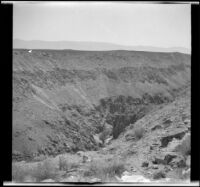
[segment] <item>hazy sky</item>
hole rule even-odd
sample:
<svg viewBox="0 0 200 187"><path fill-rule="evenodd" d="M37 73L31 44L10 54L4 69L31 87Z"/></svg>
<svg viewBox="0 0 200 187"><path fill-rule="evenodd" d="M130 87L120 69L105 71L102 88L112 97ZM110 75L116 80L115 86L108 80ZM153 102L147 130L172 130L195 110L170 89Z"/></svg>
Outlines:
<svg viewBox="0 0 200 187"><path fill-rule="evenodd" d="M139 45L163 47L185 47L190 49L191 41L191 36L190 5L176 4L138 4L111 2L73 2L69 2L67 3L59 3L43 4L39 3L25 4L14 4L13 23L13 39L35 40L58 41L90 41L107 42L125 45Z"/></svg>

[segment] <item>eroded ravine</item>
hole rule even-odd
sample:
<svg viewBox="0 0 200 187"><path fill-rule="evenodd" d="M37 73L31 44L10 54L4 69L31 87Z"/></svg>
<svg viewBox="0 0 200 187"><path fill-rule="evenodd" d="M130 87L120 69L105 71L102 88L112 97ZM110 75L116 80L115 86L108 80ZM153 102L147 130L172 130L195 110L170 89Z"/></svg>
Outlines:
<svg viewBox="0 0 200 187"><path fill-rule="evenodd" d="M13 158L18 160L29 159L43 155L56 155L68 152L74 153L78 151L95 150L99 150L99 144L94 140L94 135L101 133L104 124L107 123L113 127L112 135L115 140L129 125L134 123L156 107L162 105L172 102L179 93L187 87L190 81L190 56L179 53L157 53L122 51L98 52L92 52L40 50L33 50L31 54L24 50L14 50L13 55Z"/></svg>

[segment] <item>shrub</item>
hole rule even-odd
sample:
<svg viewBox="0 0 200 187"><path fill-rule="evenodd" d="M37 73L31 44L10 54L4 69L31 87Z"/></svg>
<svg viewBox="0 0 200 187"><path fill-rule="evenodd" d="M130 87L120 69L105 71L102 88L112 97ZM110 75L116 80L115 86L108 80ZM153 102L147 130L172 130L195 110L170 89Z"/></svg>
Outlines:
<svg viewBox="0 0 200 187"><path fill-rule="evenodd" d="M36 166L32 166L29 164L21 165L13 164L12 169L12 180L15 181L19 182L23 182L27 180L28 177L29 181L30 183L32 179L32 182L39 182L46 179L54 179L57 177L56 172L56 167L55 167L50 159L46 159L45 161L39 163L38 162Z"/></svg>
<svg viewBox="0 0 200 187"><path fill-rule="evenodd" d="M123 172L125 170L125 166L123 162L118 159L116 159L109 161L110 162L104 160L92 161L89 166L87 170L86 172L85 170L84 176L93 176L102 180L100 181L108 181L112 180L115 176L116 175L120 176Z"/></svg>
<svg viewBox="0 0 200 187"><path fill-rule="evenodd" d="M134 130L134 134L136 138L137 139L141 139L143 137L145 130L143 127L138 127Z"/></svg>
<svg viewBox="0 0 200 187"><path fill-rule="evenodd" d="M185 180L190 178L190 169L186 170L183 168L176 168L174 169L168 173L167 177L172 178L178 180L176 179Z"/></svg>
<svg viewBox="0 0 200 187"><path fill-rule="evenodd" d="M37 182L39 182L46 179L55 179L56 177L56 166L54 165L53 164L51 160L52 159L48 159L44 160L42 163L38 163L37 167L32 171L32 176L36 178Z"/></svg>
<svg viewBox="0 0 200 187"><path fill-rule="evenodd" d="M59 156L59 160L58 167L59 165L59 170L66 171L67 171L78 166L79 165L79 161L75 160L73 160L73 158L69 156Z"/></svg>
<svg viewBox="0 0 200 187"><path fill-rule="evenodd" d="M18 182L23 182L27 172L26 171L22 166L16 164L12 164L12 180Z"/></svg>

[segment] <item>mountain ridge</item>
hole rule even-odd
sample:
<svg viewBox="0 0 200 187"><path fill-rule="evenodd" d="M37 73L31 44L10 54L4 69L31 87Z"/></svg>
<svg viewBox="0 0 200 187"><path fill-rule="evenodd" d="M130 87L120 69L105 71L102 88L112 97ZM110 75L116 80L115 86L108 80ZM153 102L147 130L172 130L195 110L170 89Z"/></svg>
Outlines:
<svg viewBox="0 0 200 187"><path fill-rule="evenodd" d="M75 50L94 51L101 51L120 50L139 51L159 52L178 52L188 54L192 53L189 49L182 47L173 47L167 48L161 47L145 46L137 45L139 46L122 45L111 43L106 42L102 42L76 41L52 41L32 40L28 41L19 39L14 39L13 42L13 48L16 49L52 49L57 50L55 49L63 50L68 49Z"/></svg>

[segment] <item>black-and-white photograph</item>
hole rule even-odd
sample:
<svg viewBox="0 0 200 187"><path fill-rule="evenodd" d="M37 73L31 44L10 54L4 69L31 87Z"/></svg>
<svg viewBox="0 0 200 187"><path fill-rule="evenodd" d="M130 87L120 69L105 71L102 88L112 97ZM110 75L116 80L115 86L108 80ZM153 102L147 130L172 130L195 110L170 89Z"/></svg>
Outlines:
<svg viewBox="0 0 200 187"><path fill-rule="evenodd" d="M12 111L12 183L72 183L103 184L107 183L128 184L174 183L189 184L191 171L191 44L191 4L184 3L180 4L117 2L32 2L13 3L13 51L12 82L13 86Z"/></svg>

